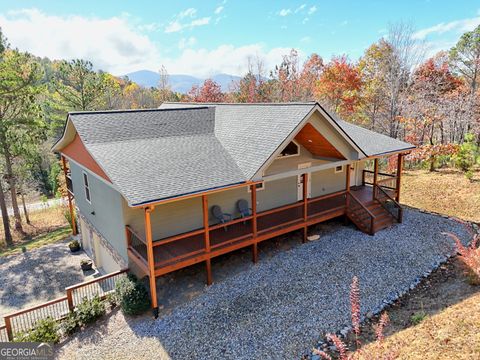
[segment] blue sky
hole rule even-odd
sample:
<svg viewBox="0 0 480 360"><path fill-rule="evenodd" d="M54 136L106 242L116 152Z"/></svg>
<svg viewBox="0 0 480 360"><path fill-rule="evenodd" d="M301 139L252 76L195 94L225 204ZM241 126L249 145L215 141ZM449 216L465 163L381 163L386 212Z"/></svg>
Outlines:
<svg viewBox="0 0 480 360"><path fill-rule="evenodd" d="M91 60L95 66L119 75L142 69L158 70L163 63L170 74L184 73L204 77L217 73L241 74L245 71L248 57L260 57L268 69L281 61L281 55L295 47L303 58L315 51L327 60L334 54L346 54L355 61L370 44L386 34L389 24L401 21L411 23L415 29L415 37L426 45L428 54L451 47L462 33L480 24L480 1L456 0L421 0L383 1L377 0L347 1L223 1L128 1L84 0L80 1L38 0L0 0L0 25L12 45L40 56L55 58L85 58Z"/></svg>

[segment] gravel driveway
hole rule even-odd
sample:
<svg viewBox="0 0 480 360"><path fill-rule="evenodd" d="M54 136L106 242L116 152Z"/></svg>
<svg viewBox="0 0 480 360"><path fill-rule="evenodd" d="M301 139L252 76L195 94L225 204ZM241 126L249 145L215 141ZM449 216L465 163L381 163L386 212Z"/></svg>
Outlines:
<svg viewBox="0 0 480 360"><path fill-rule="evenodd" d="M67 246L71 239L34 249L20 254L0 257L0 316L21 309L65 295L65 287L84 281L85 277L80 268L79 264L82 259L88 259L87 255L82 251L72 254ZM0 323L3 323L3 317L0 317Z"/></svg>
<svg viewBox="0 0 480 360"><path fill-rule="evenodd" d="M339 223L320 224L315 231L321 235L320 240L302 245L294 245L288 250L262 246L259 264L251 265L249 253L233 254L245 262L241 269L230 267L222 258L213 264L215 283L210 287L203 287L188 300L161 312L159 319L155 321L148 316L125 319L119 311L97 326L90 328L68 341L61 349L60 357L67 359L264 359L298 359L316 345L321 333L339 330L350 323L348 295L352 276L357 275L360 281L363 314L377 309L394 294L403 291L452 251L451 241L440 232L451 231L467 240L467 234L463 226L449 219L412 210L405 210L404 223L379 232L373 237L364 234L350 226L343 226ZM203 267L195 267L202 271L201 275L193 275L191 270L176 277L179 281L164 280L158 287L166 293L181 293L187 291L185 283L193 279L203 279ZM291 235L287 243L299 243L298 235ZM181 277L190 279L182 282Z"/></svg>

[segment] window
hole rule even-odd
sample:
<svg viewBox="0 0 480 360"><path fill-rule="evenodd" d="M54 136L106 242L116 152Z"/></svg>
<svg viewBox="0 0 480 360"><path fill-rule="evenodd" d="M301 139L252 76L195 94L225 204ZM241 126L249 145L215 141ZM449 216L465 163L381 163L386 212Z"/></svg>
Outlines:
<svg viewBox="0 0 480 360"><path fill-rule="evenodd" d="M335 169L335 173L339 173L343 172L343 166L336 166Z"/></svg>
<svg viewBox="0 0 480 360"><path fill-rule="evenodd" d="M87 173L83 172L83 178L85 194L86 201L89 203L91 203L91 198L89 186L89 182Z"/></svg>
<svg viewBox="0 0 480 360"><path fill-rule="evenodd" d="M283 158L288 157L295 156L299 155L299 150L300 152L299 146L295 141L291 141L282 151L279 156L279 158Z"/></svg>
<svg viewBox="0 0 480 360"><path fill-rule="evenodd" d="M264 190L265 188L264 182L259 183L255 184L256 189L257 191ZM250 186L247 188L249 193L250 191L251 193L251 188Z"/></svg>

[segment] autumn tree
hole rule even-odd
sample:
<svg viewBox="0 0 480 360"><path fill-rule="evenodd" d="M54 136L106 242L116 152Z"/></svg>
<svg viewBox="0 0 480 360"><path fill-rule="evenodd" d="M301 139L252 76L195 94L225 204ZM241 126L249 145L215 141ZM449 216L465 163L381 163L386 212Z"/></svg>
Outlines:
<svg viewBox="0 0 480 360"><path fill-rule="evenodd" d="M343 116L348 117L353 114L359 104L359 92L362 86L362 81L357 67L349 61L345 55L338 57L333 57L330 62L325 65L316 86L315 93L316 98L324 103L330 110L338 113Z"/></svg>
<svg viewBox="0 0 480 360"><path fill-rule="evenodd" d="M217 83L211 79L206 79L203 84L199 87L194 85L188 93L189 98L194 102L220 102L224 101L224 94L222 93L221 86Z"/></svg>
<svg viewBox="0 0 480 360"><path fill-rule="evenodd" d="M276 102L284 102L299 101L301 91L300 82L300 69L298 53L295 49L292 49L289 54L283 56L283 59L280 65L276 66L274 70L271 72L272 84L273 85L272 100Z"/></svg>
<svg viewBox="0 0 480 360"><path fill-rule="evenodd" d="M303 65L300 73L299 80L299 98L295 100L304 101L311 101L315 99L315 90L318 82L320 78L324 67L324 63L322 58L317 54L313 52L308 58Z"/></svg>

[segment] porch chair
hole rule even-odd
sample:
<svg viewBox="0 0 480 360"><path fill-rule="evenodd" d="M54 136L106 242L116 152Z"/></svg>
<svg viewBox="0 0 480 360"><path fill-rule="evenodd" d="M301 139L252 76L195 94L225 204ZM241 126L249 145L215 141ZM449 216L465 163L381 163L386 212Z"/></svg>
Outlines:
<svg viewBox="0 0 480 360"><path fill-rule="evenodd" d="M250 216L252 212L252 210L248 205L248 201L244 199L241 199L237 201L237 208L240 214L241 218L244 218Z"/></svg>
<svg viewBox="0 0 480 360"><path fill-rule="evenodd" d="M224 224L227 222L232 220L232 215L227 213L223 213L223 212L220 206L216 205L214 205L213 207L212 205L211 211L212 215L221 223ZM227 226L226 227L225 225L224 230L227 231Z"/></svg>

